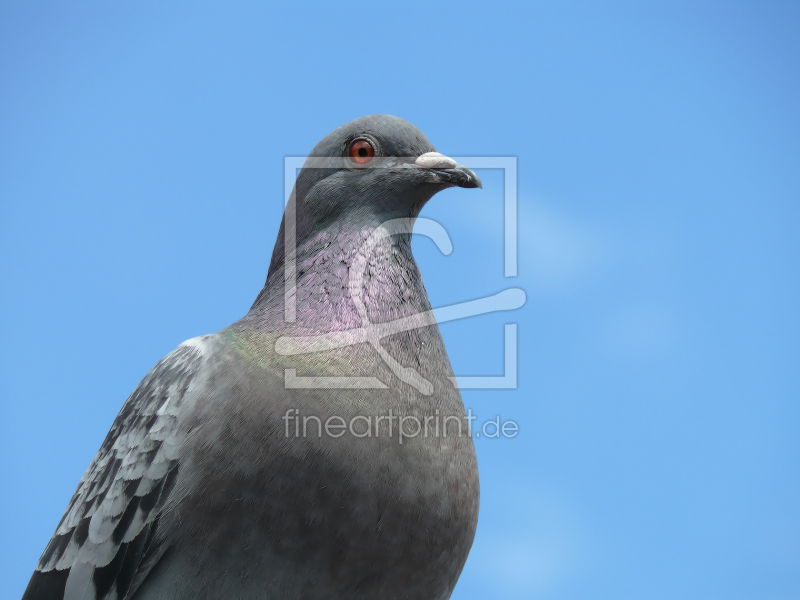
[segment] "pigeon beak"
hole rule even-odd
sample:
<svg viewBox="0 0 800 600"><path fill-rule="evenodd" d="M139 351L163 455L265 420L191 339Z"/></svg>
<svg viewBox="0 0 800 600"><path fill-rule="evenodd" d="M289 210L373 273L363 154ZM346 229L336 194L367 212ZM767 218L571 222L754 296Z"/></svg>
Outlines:
<svg viewBox="0 0 800 600"><path fill-rule="evenodd" d="M428 170L430 175L429 179L425 180L429 183L435 183L455 186L467 188L482 188L482 184L480 178L470 169L457 163L451 158L436 152L428 152L418 157L415 162L415 165Z"/></svg>

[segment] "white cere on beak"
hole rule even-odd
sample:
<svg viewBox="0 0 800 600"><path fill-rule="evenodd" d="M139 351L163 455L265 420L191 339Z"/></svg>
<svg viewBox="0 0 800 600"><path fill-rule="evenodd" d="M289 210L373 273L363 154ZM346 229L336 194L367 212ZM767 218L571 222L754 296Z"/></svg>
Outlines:
<svg viewBox="0 0 800 600"><path fill-rule="evenodd" d="M449 157L437 152L428 152L418 157L415 162L416 165L423 168L436 169L444 169L455 168L457 165L456 161Z"/></svg>

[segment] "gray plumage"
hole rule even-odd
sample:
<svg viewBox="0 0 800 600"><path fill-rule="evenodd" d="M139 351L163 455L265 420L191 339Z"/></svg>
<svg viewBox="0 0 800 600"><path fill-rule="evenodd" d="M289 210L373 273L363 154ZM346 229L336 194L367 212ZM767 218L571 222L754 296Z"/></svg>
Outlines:
<svg viewBox="0 0 800 600"><path fill-rule="evenodd" d="M379 340L383 351L434 386L429 394L404 381L371 344L362 343L306 354L286 355L276 352L277 340L357 329L365 323L353 296L358 294L370 323L386 323L431 309L411 248L409 234L387 236L365 254L364 244L384 222L415 217L432 195L449 186L475 187L481 184L472 171L433 156L431 166L419 157L436 150L416 127L395 116L375 115L350 122L323 138L310 155L323 161L323 168L303 168L290 200L296 207L296 320L285 322L285 215L264 287L246 317L218 333L188 340L159 362L129 397L80 483L25 592L24 599L195 599L202 598L443 600L449 598L469 553L477 521L479 497L477 466L459 392L447 378L453 375L438 327L434 324L395 333ZM316 421L309 419L303 436L303 417L354 419L384 417L391 412L420 420L452 417L447 432L403 439L388 435L385 420L367 437L318 435ZM377 389L297 389L285 384L289 368L299 377L375 377L385 386ZM348 162L351 143L362 138L370 143L382 168ZM363 269L358 291L353 290L350 270L359 255ZM460 435L453 422L464 424Z"/></svg>

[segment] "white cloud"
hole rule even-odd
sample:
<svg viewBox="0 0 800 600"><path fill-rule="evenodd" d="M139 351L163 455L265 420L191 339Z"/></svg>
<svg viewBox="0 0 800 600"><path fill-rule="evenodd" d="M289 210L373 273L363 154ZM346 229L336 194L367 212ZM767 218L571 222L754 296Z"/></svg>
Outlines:
<svg viewBox="0 0 800 600"><path fill-rule="evenodd" d="M519 210L519 247L520 273L532 279L535 286L544 290L559 290L572 287L593 276L607 258L609 250L600 233L591 227L539 203L521 203Z"/></svg>
<svg viewBox="0 0 800 600"><path fill-rule="evenodd" d="M561 581L567 579L579 568L578 561L582 546L575 515L563 498L558 498L542 491L525 490L521 497L507 495L502 510L498 513L507 516L490 523L480 523L479 534L470 556L470 561L478 570L486 583L498 592L497 597L529 597L553 588Z"/></svg>
<svg viewBox="0 0 800 600"><path fill-rule="evenodd" d="M491 546L485 562L493 580L493 584L511 591L522 591L533 592L546 588L556 580L563 569L565 559L564 550L557 545L549 545L545 543L536 543L529 540L504 540Z"/></svg>
<svg viewBox="0 0 800 600"><path fill-rule="evenodd" d="M606 235L595 225L580 220L565 210L538 199L532 201L520 199L518 203L517 233L518 237L518 272L523 284L532 287L532 291L555 292L567 291L594 277L608 262L611 246ZM453 243L457 246L466 239L473 243L480 241L481 247L487 252L503 254L503 207L501 191L496 189L493 197L487 198L481 196L460 198L458 210L453 212L452 206L435 206L427 210L426 216L443 221L455 234ZM470 229L468 235L457 230L462 227Z"/></svg>

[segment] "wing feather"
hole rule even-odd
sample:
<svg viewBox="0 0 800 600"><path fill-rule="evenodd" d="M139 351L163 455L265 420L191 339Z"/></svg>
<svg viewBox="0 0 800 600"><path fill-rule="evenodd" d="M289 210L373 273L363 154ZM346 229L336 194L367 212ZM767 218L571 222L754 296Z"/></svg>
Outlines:
<svg viewBox="0 0 800 600"><path fill-rule="evenodd" d="M178 426L178 419L190 386L202 367L205 341L208 335L184 343L156 364L125 402L100 449L82 478L57 528L38 564L22 600L124 599L133 592L166 549L153 546L161 510L174 485L179 470L178 453L184 437Z"/></svg>

